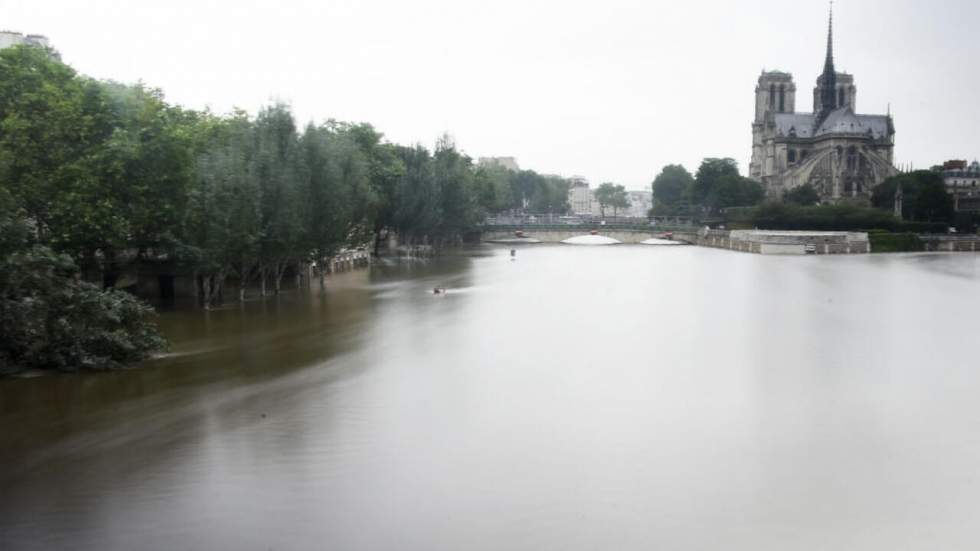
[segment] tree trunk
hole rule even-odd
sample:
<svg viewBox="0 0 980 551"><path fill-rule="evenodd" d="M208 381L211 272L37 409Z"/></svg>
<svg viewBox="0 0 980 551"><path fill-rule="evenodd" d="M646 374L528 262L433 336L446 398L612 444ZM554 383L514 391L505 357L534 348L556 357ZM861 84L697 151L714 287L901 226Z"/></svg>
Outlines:
<svg viewBox="0 0 980 551"><path fill-rule="evenodd" d="M202 291L201 294L202 305L205 310L210 310L212 301L212 287L211 280L213 276L209 276L205 277L202 277L200 283Z"/></svg>
<svg viewBox="0 0 980 551"><path fill-rule="evenodd" d="M105 261L103 271L103 289L109 289L114 288L118 279L118 275L116 272L116 258L115 251L111 249L105 249Z"/></svg>
<svg viewBox="0 0 980 551"><path fill-rule="evenodd" d="M84 251L81 269L82 279L90 282L95 280L98 273L100 272L96 258L94 249L89 248Z"/></svg>
<svg viewBox="0 0 980 551"><path fill-rule="evenodd" d="M266 290L266 280L267 270L261 265L259 266L260 288L260 296L264 297L267 295Z"/></svg>
<svg viewBox="0 0 980 551"><path fill-rule="evenodd" d="M276 266L274 276L274 280L275 294L280 296L281 292L281 281L288 265L285 261L279 265Z"/></svg>
<svg viewBox="0 0 980 551"><path fill-rule="evenodd" d="M250 281L252 273L251 267L243 256L241 259L236 271L238 272L239 278L239 300L244 301L245 299L247 286Z"/></svg>
<svg viewBox="0 0 980 551"><path fill-rule="evenodd" d="M212 306L221 301L220 300L225 274L222 270L214 274L202 277L202 287L203 309L210 310Z"/></svg>

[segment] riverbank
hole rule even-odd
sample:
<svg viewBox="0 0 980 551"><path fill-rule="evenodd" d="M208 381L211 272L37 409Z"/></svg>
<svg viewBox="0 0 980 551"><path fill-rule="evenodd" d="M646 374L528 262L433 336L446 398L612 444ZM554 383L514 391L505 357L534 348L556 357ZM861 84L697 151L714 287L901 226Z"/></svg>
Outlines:
<svg viewBox="0 0 980 551"><path fill-rule="evenodd" d="M703 230L699 232L674 232L674 238L695 245L759 254L772 254L793 255L816 254L820 255L904 253L913 252L980 252L980 235L947 235L882 232L878 231L866 232L775 231L765 230Z"/></svg>

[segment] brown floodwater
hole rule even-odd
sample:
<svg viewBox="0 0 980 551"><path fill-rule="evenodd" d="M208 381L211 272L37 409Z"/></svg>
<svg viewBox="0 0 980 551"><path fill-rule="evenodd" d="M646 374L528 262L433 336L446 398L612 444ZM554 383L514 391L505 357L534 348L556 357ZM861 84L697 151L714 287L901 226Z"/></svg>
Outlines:
<svg viewBox="0 0 980 551"><path fill-rule="evenodd" d="M386 263L329 278L327 291L296 292L207 312L181 307L162 312L159 321L173 345L170 354L128 371L0 381L0 549L145 550L205 549L416 550L892 550L975 549L980 541L980 256L930 254L836 257L767 257L700 248L540 246L517 251L487 247L436 260Z"/></svg>

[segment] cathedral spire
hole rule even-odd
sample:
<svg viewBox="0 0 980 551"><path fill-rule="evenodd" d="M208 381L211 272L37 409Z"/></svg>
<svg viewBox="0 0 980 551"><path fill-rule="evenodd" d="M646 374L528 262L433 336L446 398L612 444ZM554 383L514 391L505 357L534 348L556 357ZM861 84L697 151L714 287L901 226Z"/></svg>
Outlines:
<svg viewBox="0 0 980 551"><path fill-rule="evenodd" d="M833 45L833 3L831 0L828 28L827 46L824 70L820 78L820 89L821 109L818 115L818 125L823 122L829 114L837 108L837 92L836 71L834 66Z"/></svg>
<svg viewBox="0 0 980 551"><path fill-rule="evenodd" d="M830 5L830 10L828 28L828 32L826 54L824 70L825 74L829 71L834 72L833 43L833 3L831 0Z"/></svg>

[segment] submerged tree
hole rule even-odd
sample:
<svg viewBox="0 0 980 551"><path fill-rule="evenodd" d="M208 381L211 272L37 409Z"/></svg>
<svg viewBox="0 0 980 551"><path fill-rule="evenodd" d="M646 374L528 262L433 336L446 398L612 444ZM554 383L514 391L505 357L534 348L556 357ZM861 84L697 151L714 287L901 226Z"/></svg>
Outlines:
<svg viewBox="0 0 980 551"><path fill-rule="evenodd" d="M433 151L389 143L371 125L329 121L299 131L288 105L272 104L252 118L240 110L227 115L191 111L167 104L160 90L85 78L38 48L16 47L0 50L0 192L17 218L27 225L52 274L98 281L106 288L116 287L126 274L153 272L191 275L199 302L207 309L223 299L226 281L237 280L239 301L256 282L261 293L281 291L281 281L290 270L299 275L316 263L322 281L328 259L347 248L376 244L395 231L404 244L456 244L488 215L509 210L532 210L556 214L568 211L568 182L561 178L479 167L445 135ZM98 310L88 311L94 327L100 325ZM132 305L119 296L109 294L124 309Z"/></svg>
<svg viewBox="0 0 980 551"><path fill-rule="evenodd" d="M143 360L167 345L150 320L154 310L131 295L111 289L106 290L79 279L77 267L69 256L57 253L33 239L37 228L5 207L0 207L0 334L0 374L8 374L27 369L55 369L65 371L115 369Z"/></svg>

